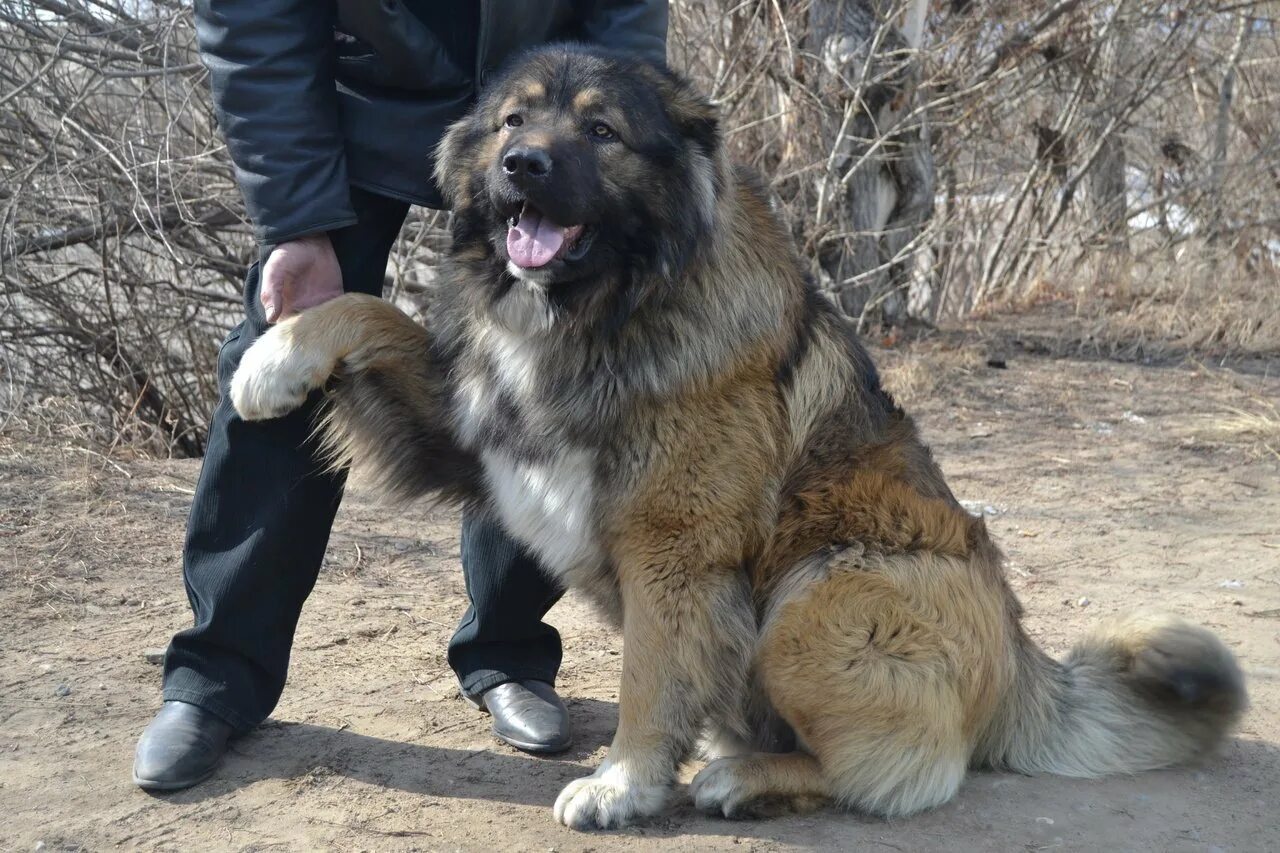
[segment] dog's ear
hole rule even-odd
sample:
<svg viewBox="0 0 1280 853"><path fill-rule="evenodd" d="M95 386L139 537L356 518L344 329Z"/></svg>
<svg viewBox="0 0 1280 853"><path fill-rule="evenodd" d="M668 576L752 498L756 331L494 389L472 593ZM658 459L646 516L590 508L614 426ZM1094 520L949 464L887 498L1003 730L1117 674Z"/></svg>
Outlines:
<svg viewBox="0 0 1280 853"><path fill-rule="evenodd" d="M668 90L665 102L671 118L681 136L695 143L708 158L714 160L721 144L719 127L720 119L718 108L684 79L671 75L667 81Z"/></svg>
<svg viewBox="0 0 1280 853"><path fill-rule="evenodd" d="M470 205L472 200L469 183L475 170L474 155L478 140L474 112L450 125L435 149L434 180L448 208L456 210Z"/></svg>

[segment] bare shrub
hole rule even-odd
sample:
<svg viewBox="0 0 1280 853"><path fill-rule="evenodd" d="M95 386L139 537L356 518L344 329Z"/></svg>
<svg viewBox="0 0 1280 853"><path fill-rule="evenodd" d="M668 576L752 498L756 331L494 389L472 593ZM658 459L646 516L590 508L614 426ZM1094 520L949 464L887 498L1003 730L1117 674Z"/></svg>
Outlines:
<svg viewBox="0 0 1280 853"><path fill-rule="evenodd" d="M993 0L674 0L669 57L720 104L733 156L760 169L822 287L863 328L958 321L978 311L1055 302L1093 335L1150 352L1161 347L1228 354L1280 352L1280 26L1275 2L1061 0L1040 4ZM199 455L214 398L217 344L240 313L240 280L255 252L209 104L186 3L175 0L0 0L0 413L55 411L40 401L68 399L100 443L140 443L159 453ZM436 260L447 245L444 214L414 213L388 270L392 295L407 305L431 298Z"/></svg>
<svg viewBox="0 0 1280 853"><path fill-rule="evenodd" d="M106 436L144 441L158 451L192 455L202 452L205 414L214 395L216 349L239 303L238 286L251 247L243 229L237 196L211 114L185 3L113 3L4 0L0 5L0 105L0 168L4 168L4 223L0 234L4 311L0 327L0 367L31 396L64 395L78 400Z"/></svg>
<svg viewBox="0 0 1280 853"><path fill-rule="evenodd" d="M976 308L1026 300L1045 289L1103 295L1151 295L1151 277L1192 266L1205 272L1195 286L1198 303L1226 281L1243 300L1234 311L1255 316L1256 299L1276 305L1280 256L1280 154L1280 57L1275 4L1200 2L1168 3L1067 0L1049 4L956 2L928 4L917 51L908 35L919 4L912 1L855 3L687 2L675 3L674 62L709 82L726 111L735 154L762 169L815 264L818 277L862 323L902 322L907 314L928 322L961 318ZM831 5L847 16L844 71L837 86L827 85L831 51L822 38ZM866 211L877 183L858 180L868 169L876 173L892 208L880 229L868 228ZM1280 349L1280 336L1269 328L1248 336L1250 349ZM855 188L846 206L824 204L833 183ZM828 258L842 253L849 276L832 278ZM1192 311L1181 319L1196 324L1202 312Z"/></svg>

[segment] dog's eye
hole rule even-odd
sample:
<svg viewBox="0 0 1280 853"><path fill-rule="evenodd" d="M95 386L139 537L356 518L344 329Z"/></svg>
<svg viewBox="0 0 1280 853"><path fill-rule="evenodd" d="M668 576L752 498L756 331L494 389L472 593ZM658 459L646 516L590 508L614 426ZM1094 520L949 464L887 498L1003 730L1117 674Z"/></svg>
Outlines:
<svg viewBox="0 0 1280 853"><path fill-rule="evenodd" d="M604 140L610 140L616 137L615 131L608 125L602 122L596 122L592 127L590 133L594 138Z"/></svg>
<svg viewBox="0 0 1280 853"><path fill-rule="evenodd" d="M523 118L518 114L512 114L507 116L504 122L505 126L514 128L523 125Z"/></svg>

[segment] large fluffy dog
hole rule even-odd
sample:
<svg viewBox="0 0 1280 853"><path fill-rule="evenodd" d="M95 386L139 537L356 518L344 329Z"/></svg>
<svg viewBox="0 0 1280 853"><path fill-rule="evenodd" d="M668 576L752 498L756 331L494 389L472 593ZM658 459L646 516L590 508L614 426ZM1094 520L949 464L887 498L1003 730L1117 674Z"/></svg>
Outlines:
<svg viewBox="0 0 1280 853"><path fill-rule="evenodd" d="M325 387L329 400L322 433L339 464L355 460L401 498L438 492L492 511L560 580L589 594L621 625L625 642L618 730L608 757L592 776L570 783L554 806L557 818L576 828L613 827L662 809L678 767L705 732L713 759L691 785L696 805L733 817L832 801L883 815L901 816L948 801L974 764L1082 776L1156 768L1199 755L1224 737L1246 704L1240 672L1229 651L1212 634L1173 617L1127 617L1097 630L1058 662L1029 641L984 522L960 508L910 420L881 388L876 371L846 323L807 280L790 238L753 179L727 164L713 108L672 73L570 46L535 52L487 92L473 114L452 128L440 147L437 174L455 210L452 254L427 329L373 297L345 296L276 326L249 350L233 380L232 399L244 418L273 418Z"/></svg>

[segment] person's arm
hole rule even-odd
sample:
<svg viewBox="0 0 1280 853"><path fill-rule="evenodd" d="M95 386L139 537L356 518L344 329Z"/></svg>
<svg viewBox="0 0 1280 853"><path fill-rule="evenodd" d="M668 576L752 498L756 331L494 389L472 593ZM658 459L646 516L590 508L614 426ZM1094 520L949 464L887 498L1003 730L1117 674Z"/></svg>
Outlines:
<svg viewBox="0 0 1280 853"><path fill-rule="evenodd" d="M258 242L276 244L355 223L351 205L334 78L334 5L322 0L195 0L195 24L202 57L209 72L214 106Z"/></svg>
<svg viewBox="0 0 1280 853"><path fill-rule="evenodd" d="M590 10L583 17L582 32L584 40L608 48L637 53L652 61L665 65L668 16L668 0L597 0L589 5Z"/></svg>

